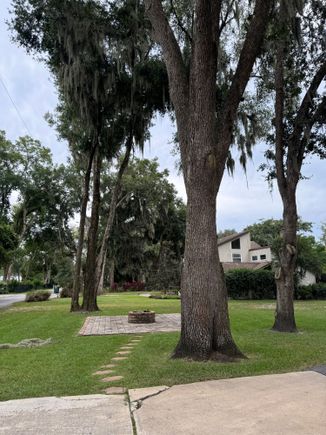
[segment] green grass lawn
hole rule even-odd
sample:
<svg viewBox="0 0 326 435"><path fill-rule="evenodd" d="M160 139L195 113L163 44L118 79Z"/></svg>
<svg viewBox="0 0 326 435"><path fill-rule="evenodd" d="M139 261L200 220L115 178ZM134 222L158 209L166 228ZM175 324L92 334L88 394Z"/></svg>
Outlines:
<svg viewBox="0 0 326 435"><path fill-rule="evenodd" d="M301 370L320 363L326 363L326 301L296 302L296 318L300 330L300 334L278 334L269 330L273 322L274 301L231 301L230 306L232 328L236 341L248 358L240 362L226 364L207 362L203 363L170 359L170 355L178 339L178 333L147 334L135 348L127 360L119 362L116 372L124 376L124 380L111 385L119 385L131 388L158 385L170 385L204 380ZM131 335L88 337L78 337L78 332L86 318L85 314L69 313L69 299L55 299L46 302L38 303L20 303L0 312L0 342L16 343L25 338L53 338L53 344L38 348L28 349L0 349L0 400L42 396L89 394L102 392L104 385L92 373L109 362L119 348L130 340ZM95 315L122 315L133 309L152 309L159 313L168 313L179 312L181 303L177 300L158 300L141 297L136 294L112 294L99 297L99 304L102 311Z"/></svg>

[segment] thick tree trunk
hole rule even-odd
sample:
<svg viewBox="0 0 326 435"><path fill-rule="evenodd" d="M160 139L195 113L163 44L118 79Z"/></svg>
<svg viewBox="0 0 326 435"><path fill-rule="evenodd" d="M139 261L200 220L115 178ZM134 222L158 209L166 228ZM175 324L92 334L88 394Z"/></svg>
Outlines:
<svg viewBox="0 0 326 435"><path fill-rule="evenodd" d="M277 303L273 330L281 332L297 332L294 311L294 280L296 267L297 251L297 215L295 187L288 192L287 195L282 197L283 203L283 218L284 224L282 236L282 246L280 252L280 266L275 275L277 290Z"/></svg>
<svg viewBox="0 0 326 435"><path fill-rule="evenodd" d="M211 355L213 348L213 336L214 314L217 294L218 280L217 266L218 262L218 255L216 237L216 196L214 192L208 193L212 189L207 189L207 178L205 183L203 179L200 186L189 186L188 193L187 220L184 265L182 273L181 294L181 317L182 323L180 340L175 351L174 357L189 357L201 359L208 359Z"/></svg>
<svg viewBox="0 0 326 435"><path fill-rule="evenodd" d="M85 232L85 227L87 207L89 195L90 179L94 155L95 148L94 146L89 157L88 165L86 171L84 181L83 191L81 203L80 220L79 226L78 241L74 274L73 288L73 292L71 302L71 312L78 311L80 310L79 299L79 294L81 290L81 276L82 254L84 242Z"/></svg>
<svg viewBox="0 0 326 435"><path fill-rule="evenodd" d="M196 359L207 359L226 360L243 356L236 346L231 334L228 310L227 292L222 267L219 261L216 233L216 193L211 173L206 167L205 173L198 172L195 183L188 186L187 226L186 231L185 260L182 273L181 294L182 309L181 314L182 318L181 337L174 354L175 357L190 357Z"/></svg>
<svg viewBox="0 0 326 435"><path fill-rule="evenodd" d="M98 148L95 152L93 166L93 191L92 206L90 226L88 234L88 246L86 264L86 273L84 287L83 302L82 309L86 311L99 311L97 304L95 291L94 287L97 249L98 229L99 220L100 198L100 185L101 163L101 159Z"/></svg>
<svg viewBox="0 0 326 435"><path fill-rule="evenodd" d="M218 267L217 265L218 279L219 283L217 289L218 294L216 300L214 315L214 322L213 349L216 354L212 357L218 360L221 360L226 357L233 358L245 358L245 356L237 347L232 336L228 308L228 295L223 267L218 257Z"/></svg>

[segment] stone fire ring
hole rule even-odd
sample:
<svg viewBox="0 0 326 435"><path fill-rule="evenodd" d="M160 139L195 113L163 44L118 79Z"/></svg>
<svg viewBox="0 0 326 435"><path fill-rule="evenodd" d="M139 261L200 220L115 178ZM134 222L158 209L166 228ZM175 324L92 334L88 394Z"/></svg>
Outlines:
<svg viewBox="0 0 326 435"><path fill-rule="evenodd" d="M147 323L155 323L155 312L153 311L130 311L128 314L128 323L140 324Z"/></svg>

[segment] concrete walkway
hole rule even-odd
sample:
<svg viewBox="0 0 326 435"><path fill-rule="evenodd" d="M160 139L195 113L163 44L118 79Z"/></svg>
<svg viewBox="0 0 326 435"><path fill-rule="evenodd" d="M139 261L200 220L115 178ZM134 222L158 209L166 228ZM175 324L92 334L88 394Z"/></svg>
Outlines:
<svg viewBox="0 0 326 435"><path fill-rule="evenodd" d="M0 435L34 434L39 435L55 434L62 435L82 434L93 435L133 435L132 420L134 420L136 435L310 435L326 435L326 376L312 371L211 381L168 387L164 386L129 390L130 413L127 394L28 399L0 402Z"/></svg>
<svg viewBox="0 0 326 435"><path fill-rule="evenodd" d="M0 402L0 435L46 435L50 434L65 435L133 435L132 424L129 411L129 407L123 395L88 395L90 396L55 397L15 400L4 402Z"/></svg>

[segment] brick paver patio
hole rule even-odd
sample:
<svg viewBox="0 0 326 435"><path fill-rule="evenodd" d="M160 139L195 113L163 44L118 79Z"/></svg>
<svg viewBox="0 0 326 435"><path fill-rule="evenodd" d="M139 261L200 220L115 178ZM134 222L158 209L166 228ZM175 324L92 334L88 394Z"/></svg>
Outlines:
<svg viewBox="0 0 326 435"><path fill-rule="evenodd" d="M79 335L87 336L94 335L131 334L161 332L170 332L179 331L181 327L181 319L180 314L156 314L156 322L149 324L134 324L128 323L128 316L95 316L87 317L84 324L79 332Z"/></svg>

